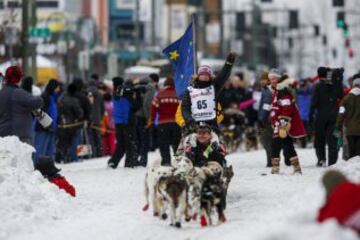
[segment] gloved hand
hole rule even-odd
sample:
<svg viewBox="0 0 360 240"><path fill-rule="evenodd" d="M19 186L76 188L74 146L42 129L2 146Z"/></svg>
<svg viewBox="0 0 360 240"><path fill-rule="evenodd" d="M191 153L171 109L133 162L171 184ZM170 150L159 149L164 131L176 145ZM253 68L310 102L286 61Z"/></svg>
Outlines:
<svg viewBox="0 0 360 240"><path fill-rule="evenodd" d="M280 118L279 123L280 121L280 127L284 127L288 125L289 124L289 120L284 118Z"/></svg>
<svg viewBox="0 0 360 240"><path fill-rule="evenodd" d="M343 140L341 137L337 139L337 149L340 149L343 145Z"/></svg>
<svg viewBox="0 0 360 240"><path fill-rule="evenodd" d="M337 128L335 128L333 132L333 136L339 139L340 138L342 138L342 132Z"/></svg>
<svg viewBox="0 0 360 240"><path fill-rule="evenodd" d="M152 119L151 121L151 117L150 116L147 120L147 121L144 127L145 129L150 128L153 124Z"/></svg>
<svg viewBox="0 0 360 240"><path fill-rule="evenodd" d="M235 61L236 57L236 53L232 52L230 52L227 57L226 60L228 62L233 63Z"/></svg>

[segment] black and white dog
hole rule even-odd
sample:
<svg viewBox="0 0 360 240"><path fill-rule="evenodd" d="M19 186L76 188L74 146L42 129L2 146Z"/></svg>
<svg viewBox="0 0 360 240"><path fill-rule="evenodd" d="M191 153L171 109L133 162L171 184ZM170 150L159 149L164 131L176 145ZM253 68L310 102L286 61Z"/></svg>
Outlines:
<svg viewBox="0 0 360 240"><path fill-rule="evenodd" d="M200 203L201 213L200 222L201 226L206 227L204 226L212 225L212 221L211 214L213 208L217 208L216 209L218 216L219 223L222 223L226 221L224 210L225 210L226 193L224 188L224 184L222 176L223 174L223 168L216 162L209 162L207 166L203 167L206 177L201 190L201 199Z"/></svg>

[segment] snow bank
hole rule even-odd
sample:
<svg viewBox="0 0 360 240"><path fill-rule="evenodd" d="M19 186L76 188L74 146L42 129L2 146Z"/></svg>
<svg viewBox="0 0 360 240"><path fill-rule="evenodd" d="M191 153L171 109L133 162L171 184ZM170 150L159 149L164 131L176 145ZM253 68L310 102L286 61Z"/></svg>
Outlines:
<svg viewBox="0 0 360 240"><path fill-rule="evenodd" d="M45 179L41 175L39 171L33 171L31 155L34 150L31 146L21 142L17 137L8 137L4 138L0 138L0 223L0 239L8 239L11 234L25 231L31 227L35 222L37 223L51 219L56 219L60 217L60 214L70 202L70 197L59 190L55 185L51 184Z"/></svg>

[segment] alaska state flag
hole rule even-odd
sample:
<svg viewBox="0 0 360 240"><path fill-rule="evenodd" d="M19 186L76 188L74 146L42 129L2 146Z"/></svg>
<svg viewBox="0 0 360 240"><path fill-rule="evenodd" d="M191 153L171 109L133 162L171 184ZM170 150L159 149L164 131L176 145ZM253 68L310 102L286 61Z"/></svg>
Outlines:
<svg viewBox="0 0 360 240"><path fill-rule="evenodd" d="M194 48L193 44L195 44L193 41L194 37L193 36L193 22L187 28L183 36L179 39L171 44L162 51L165 56L171 61L174 73L175 88L178 96L181 97L188 86L192 76L194 72Z"/></svg>

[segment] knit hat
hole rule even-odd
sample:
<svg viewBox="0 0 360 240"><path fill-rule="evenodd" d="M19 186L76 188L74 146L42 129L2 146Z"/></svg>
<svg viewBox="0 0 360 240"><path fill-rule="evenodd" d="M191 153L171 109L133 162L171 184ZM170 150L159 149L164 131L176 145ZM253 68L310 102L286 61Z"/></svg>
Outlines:
<svg viewBox="0 0 360 240"><path fill-rule="evenodd" d="M207 65L203 65L199 67L198 70L197 75L199 76L204 75L208 75L206 76L212 77L213 73L211 67Z"/></svg>
<svg viewBox="0 0 360 240"><path fill-rule="evenodd" d="M276 77L279 78L281 77L281 74L279 70L275 68L274 68L270 70L268 76L268 78Z"/></svg>
<svg viewBox="0 0 360 240"><path fill-rule="evenodd" d="M212 129L211 128L207 123L203 122L199 122L199 124L197 128L197 131L204 131L210 133L211 133Z"/></svg>
<svg viewBox="0 0 360 240"><path fill-rule="evenodd" d="M347 180L347 179L340 171L336 170L329 170L324 174L322 178L322 182L324 186L326 192L326 196L329 196L334 189L341 183Z"/></svg>
<svg viewBox="0 0 360 240"><path fill-rule="evenodd" d="M14 84L19 83L22 77L23 77L23 73L21 67L16 65L15 66L11 66L6 69L5 76L5 81L6 83L10 83Z"/></svg>
<svg viewBox="0 0 360 240"><path fill-rule="evenodd" d="M360 87L360 73L357 73L359 74L355 74L353 77L353 80L352 85L355 86L355 85Z"/></svg>
<svg viewBox="0 0 360 240"><path fill-rule="evenodd" d="M156 83L160 82L159 81L159 76L160 75L153 73L149 75L149 78Z"/></svg>

